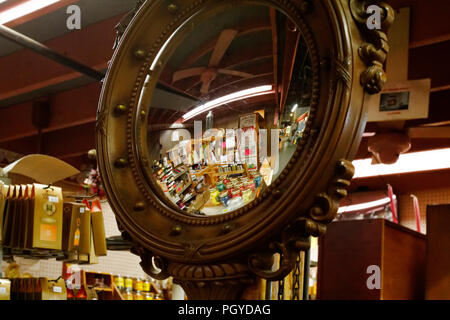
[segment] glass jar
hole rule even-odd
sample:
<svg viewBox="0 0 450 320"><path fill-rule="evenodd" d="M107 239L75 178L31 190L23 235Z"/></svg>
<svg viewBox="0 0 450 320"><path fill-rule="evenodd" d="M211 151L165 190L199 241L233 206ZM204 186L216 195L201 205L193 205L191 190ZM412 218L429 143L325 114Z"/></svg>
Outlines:
<svg viewBox="0 0 450 320"><path fill-rule="evenodd" d="M232 193L232 198L240 197L241 195L241 190L239 189L233 189L231 193Z"/></svg>
<svg viewBox="0 0 450 320"><path fill-rule="evenodd" d="M242 192L242 199L245 204L250 202L252 198L252 189L250 188L248 188L243 191Z"/></svg>
<svg viewBox="0 0 450 320"><path fill-rule="evenodd" d="M143 280L139 278L135 278L137 279L134 279L133 287L134 291L143 291Z"/></svg>
<svg viewBox="0 0 450 320"><path fill-rule="evenodd" d="M148 293L145 294L145 300L154 300L153 293L148 292Z"/></svg>
<svg viewBox="0 0 450 320"><path fill-rule="evenodd" d="M251 181L246 182L245 186L246 188L250 188L252 191L253 193L255 190L255 185L254 181L249 180Z"/></svg>
<svg viewBox="0 0 450 320"><path fill-rule="evenodd" d="M257 175L254 177L255 187L257 188L261 186L262 182L262 177L261 175Z"/></svg>
<svg viewBox="0 0 450 320"><path fill-rule="evenodd" d="M134 300L134 296L132 290L129 290L127 289L124 294L123 296L125 300Z"/></svg>
<svg viewBox="0 0 450 320"><path fill-rule="evenodd" d="M115 284L119 290L123 290L125 286L124 283L124 279L121 275L117 275L114 279Z"/></svg>
<svg viewBox="0 0 450 320"><path fill-rule="evenodd" d="M220 193L220 200L223 205L223 206L227 207L228 205L228 203L230 199L230 197L227 191L223 191L225 192Z"/></svg>
<svg viewBox="0 0 450 320"><path fill-rule="evenodd" d="M133 290L133 279L130 277L126 277L124 283L125 281L125 289L128 290Z"/></svg>
<svg viewBox="0 0 450 320"><path fill-rule="evenodd" d="M146 292L150 292L151 284L150 286L150 281L147 279L146 279L143 284L143 291Z"/></svg>
<svg viewBox="0 0 450 320"><path fill-rule="evenodd" d="M219 192L223 192L225 190L225 186L223 182L221 181L219 182L217 182L216 185L217 189Z"/></svg>
<svg viewBox="0 0 450 320"><path fill-rule="evenodd" d="M142 295L140 291L136 291L138 292L135 292L134 296L134 300L144 300L144 296Z"/></svg>

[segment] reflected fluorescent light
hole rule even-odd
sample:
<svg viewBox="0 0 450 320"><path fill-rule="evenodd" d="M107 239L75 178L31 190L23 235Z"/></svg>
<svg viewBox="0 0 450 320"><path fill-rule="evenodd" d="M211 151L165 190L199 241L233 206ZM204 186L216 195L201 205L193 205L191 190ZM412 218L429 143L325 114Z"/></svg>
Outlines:
<svg viewBox="0 0 450 320"><path fill-rule="evenodd" d="M222 105L236 101L252 97L274 93L272 85L263 85L265 86L260 86L244 90L227 95L211 101L204 104L188 112L182 116L183 122L192 118L200 114L215 108Z"/></svg>
<svg viewBox="0 0 450 320"><path fill-rule="evenodd" d="M363 137L372 137L376 135L376 132L364 132L363 135Z"/></svg>
<svg viewBox="0 0 450 320"><path fill-rule="evenodd" d="M390 199L391 198L387 197L385 198L369 202L352 205L340 207L338 210L338 213L351 212L359 211L372 208L375 208L379 206L383 206L388 204L390 203ZM396 199L396 197L394 194L393 198Z"/></svg>
<svg viewBox="0 0 450 320"><path fill-rule="evenodd" d="M388 165L384 164L372 164L372 158L352 161L355 168L355 173L354 178L361 178L397 174L404 173L417 172L437 170L450 168L450 148L438 149L429 151L401 154L398 160L395 164Z"/></svg>
<svg viewBox="0 0 450 320"><path fill-rule="evenodd" d="M29 0L19 5L15 6L0 13L0 24L4 24L39 10L43 8L58 2L62 0L42 0L38 1L34 0Z"/></svg>
<svg viewBox="0 0 450 320"><path fill-rule="evenodd" d="M295 112L298 107L298 104L295 104L292 109L291 111L292 113Z"/></svg>

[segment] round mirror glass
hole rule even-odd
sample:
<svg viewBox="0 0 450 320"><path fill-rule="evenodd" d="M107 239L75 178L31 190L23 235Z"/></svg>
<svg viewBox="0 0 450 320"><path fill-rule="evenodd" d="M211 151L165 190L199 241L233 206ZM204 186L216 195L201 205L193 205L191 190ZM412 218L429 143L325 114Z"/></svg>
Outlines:
<svg viewBox="0 0 450 320"><path fill-rule="evenodd" d="M150 159L153 177L166 202L185 213L194 216L207 216L225 214L245 206L261 195L265 188L272 184L286 166L296 149L308 120L312 81L310 56L301 31L290 18L274 8L258 5L240 5L213 12L198 23L190 25L189 30L177 41L177 45L172 49L162 51L159 78L148 110L146 158Z"/></svg>

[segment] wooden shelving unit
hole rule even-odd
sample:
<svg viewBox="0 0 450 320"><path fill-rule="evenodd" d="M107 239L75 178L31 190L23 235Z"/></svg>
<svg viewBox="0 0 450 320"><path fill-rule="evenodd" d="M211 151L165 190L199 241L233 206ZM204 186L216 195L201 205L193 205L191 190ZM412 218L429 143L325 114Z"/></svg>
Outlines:
<svg viewBox="0 0 450 320"><path fill-rule="evenodd" d="M106 273L86 271L82 270L82 281L83 285L87 288L93 287L93 288L97 293L99 300L123 300L123 298L116 286L115 287L113 276L112 274ZM95 287L95 282L96 278L102 280L105 286L106 287Z"/></svg>

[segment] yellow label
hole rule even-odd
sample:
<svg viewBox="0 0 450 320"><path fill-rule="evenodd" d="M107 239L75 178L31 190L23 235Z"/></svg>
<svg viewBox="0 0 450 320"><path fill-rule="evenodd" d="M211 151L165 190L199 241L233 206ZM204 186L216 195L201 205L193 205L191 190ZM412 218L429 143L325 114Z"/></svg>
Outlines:
<svg viewBox="0 0 450 320"><path fill-rule="evenodd" d="M75 232L74 239L74 247L78 247L80 242L80 230L78 227Z"/></svg>
<svg viewBox="0 0 450 320"><path fill-rule="evenodd" d="M40 240L43 241L50 241L54 242L57 241L57 230L56 225L41 224L40 229Z"/></svg>
<svg viewBox="0 0 450 320"><path fill-rule="evenodd" d="M125 281L125 287L131 289L133 288L133 282L132 278L126 278Z"/></svg>

